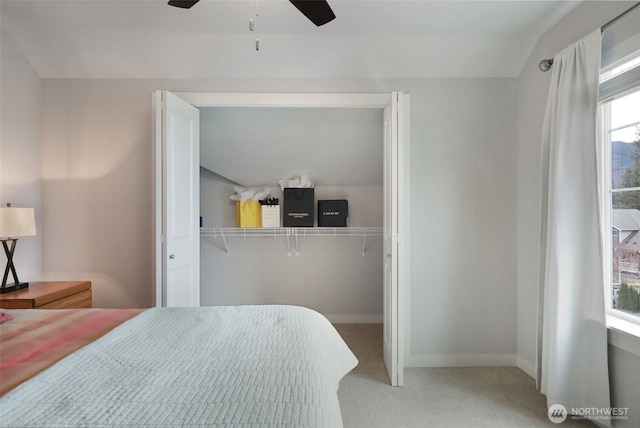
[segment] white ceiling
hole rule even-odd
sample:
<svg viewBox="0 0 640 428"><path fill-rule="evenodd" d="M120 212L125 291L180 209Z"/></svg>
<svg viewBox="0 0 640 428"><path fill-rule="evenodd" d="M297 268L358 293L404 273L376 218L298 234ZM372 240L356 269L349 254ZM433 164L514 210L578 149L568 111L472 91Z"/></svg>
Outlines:
<svg viewBox="0 0 640 428"><path fill-rule="evenodd" d="M517 77L539 37L578 5L580 1L525 1L328 0L338 18L324 26L316 27L286 0L202 0L189 11L168 6L164 0L72 0L14 1L0 0L1 24L43 78L316 78ZM248 31L250 17L256 17L255 32ZM255 51L255 39L260 39L260 51Z"/></svg>

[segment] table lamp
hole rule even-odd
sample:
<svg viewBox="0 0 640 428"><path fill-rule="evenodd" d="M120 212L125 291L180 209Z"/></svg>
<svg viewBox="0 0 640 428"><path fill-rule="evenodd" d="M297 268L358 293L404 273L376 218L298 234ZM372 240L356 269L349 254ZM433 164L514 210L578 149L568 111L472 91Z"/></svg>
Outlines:
<svg viewBox="0 0 640 428"><path fill-rule="evenodd" d="M14 208L9 204L5 207L0 207L0 237L7 259L7 263L0 288L0 293L4 293L29 287L27 282L21 283L18 278L13 261L13 257L18 236L19 237L32 236L36 236L35 214L33 208ZM6 284L10 270L12 274L14 282L13 284ZM9 242L11 243L9 248Z"/></svg>

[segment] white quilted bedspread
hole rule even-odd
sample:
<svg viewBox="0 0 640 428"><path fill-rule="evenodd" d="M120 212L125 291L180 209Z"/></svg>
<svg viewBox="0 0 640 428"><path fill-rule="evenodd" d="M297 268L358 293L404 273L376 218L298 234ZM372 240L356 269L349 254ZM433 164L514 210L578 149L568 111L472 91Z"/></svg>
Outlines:
<svg viewBox="0 0 640 428"><path fill-rule="evenodd" d="M337 392L340 379L357 365L357 360L328 321L318 313L305 308L288 306L240 306L236 307L152 308L124 323L96 341L77 351L0 398L0 427L237 427L244 426L277 427L342 427Z"/></svg>

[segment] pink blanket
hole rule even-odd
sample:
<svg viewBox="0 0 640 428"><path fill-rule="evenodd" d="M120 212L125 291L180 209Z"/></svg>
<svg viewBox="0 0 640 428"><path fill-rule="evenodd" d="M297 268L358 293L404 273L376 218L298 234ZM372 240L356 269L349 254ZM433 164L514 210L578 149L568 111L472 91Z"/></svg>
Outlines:
<svg viewBox="0 0 640 428"><path fill-rule="evenodd" d="M56 310L13 310L5 312L14 318L0 324L0 392L0 396L76 350L102 336L118 325L138 314L145 309L60 309Z"/></svg>

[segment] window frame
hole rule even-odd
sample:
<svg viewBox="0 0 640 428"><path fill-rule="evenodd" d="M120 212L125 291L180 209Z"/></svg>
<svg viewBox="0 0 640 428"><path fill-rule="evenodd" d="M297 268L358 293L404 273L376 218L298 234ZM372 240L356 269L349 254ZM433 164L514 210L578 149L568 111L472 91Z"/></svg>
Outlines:
<svg viewBox="0 0 640 428"><path fill-rule="evenodd" d="M612 301L613 290L612 223L612 201L614 192L621 192L614 189L612 182L612 152L611 129L609 125L611 121L611 102L632 93L640 92L640 66L636 66L609 78L608 71L614 67L609 67L605 70L601 70L601 79L599 103L600 125L598 145L601 157L601 167L600 182L602 191L601 196L601 202L602 234L604 243L603 252L605 308L607 327L626 332L640 338L640 315L633 315L613 308ZM624 64L640 57L640 51L631 56L619 61L618 64ZM639 188L625 188L627 192Z"/></svg>

